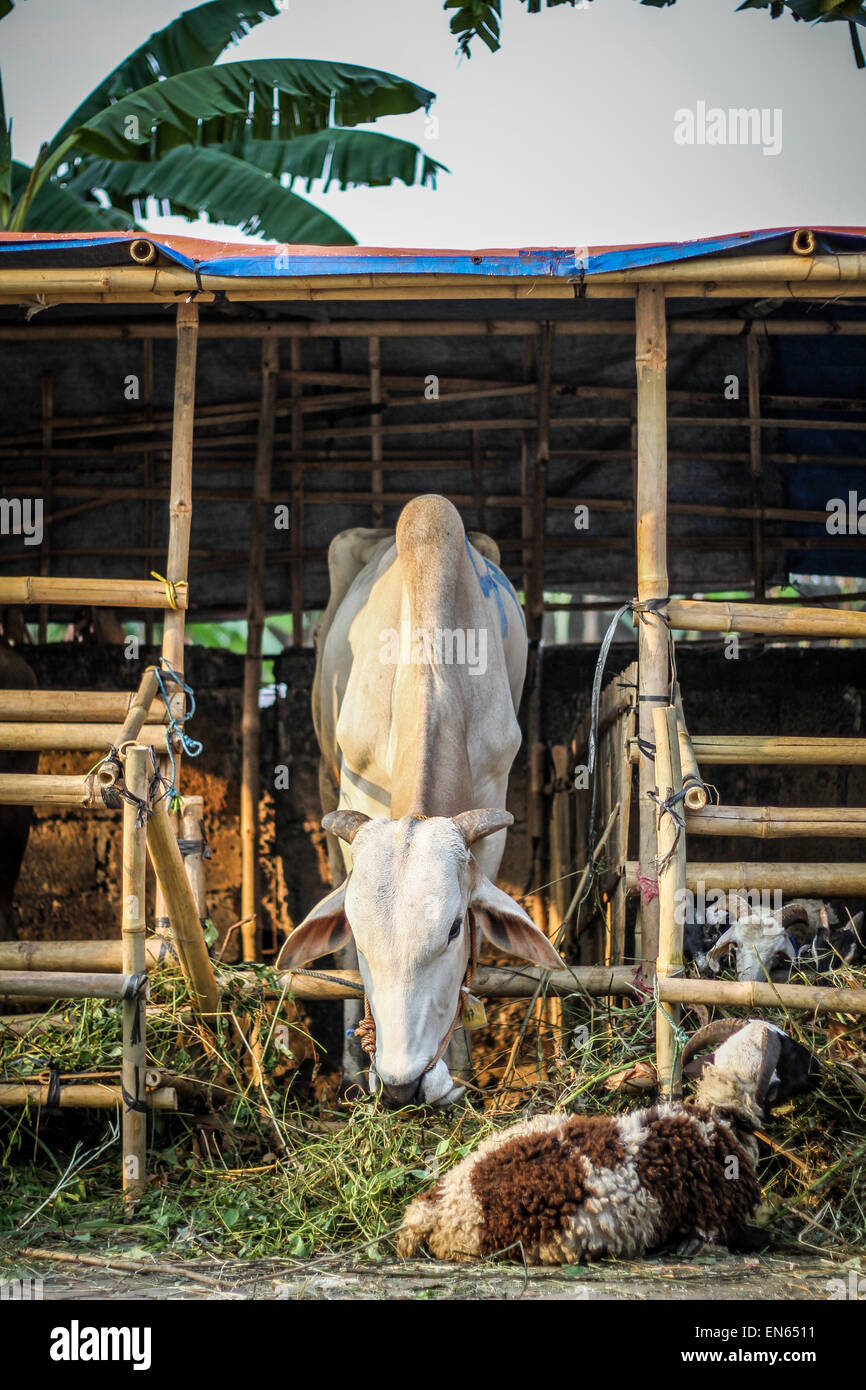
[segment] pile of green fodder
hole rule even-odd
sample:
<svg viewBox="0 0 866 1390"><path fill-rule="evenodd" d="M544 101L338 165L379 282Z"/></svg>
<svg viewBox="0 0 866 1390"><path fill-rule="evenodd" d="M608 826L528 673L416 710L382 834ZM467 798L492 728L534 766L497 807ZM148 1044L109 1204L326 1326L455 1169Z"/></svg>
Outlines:
<svg viewBox="0 0 866 1390"><path fill-rule="evenodd" d="M340 1104L329 1093L318 1100L297 1080L312 1056L311 1042L288 998L283 1005L229 985L225 1013L214 1036L202 1032L191 1016L181 978L167 971L155 976L148 1025L148 1059L179 1092L179 1111L153 1113L149 1133L149 1184L132 1220L122 1209L115 1112L0 1110L0 1232L7 1249L61 1237L79 1244L185 1255L298 1258L348 1251L365 1260L392 1254L391 1236L408 1201L495 1130L527 1115L545 1111L609 1113L652 1103L655 1005L572 998L564 1002L565 1027L532 1017L517 1059L510 1048L487 1062L487 1074L499 1078L482 1092L469 1090L471 1103L453 1111L383 1109L374 1096ZM753 1011L782 1025L819 1055L824 1067L819 1089L779 1110L761 1142L764 1200L758 1216L773 1241L842 1254L866 1241L866 1021L838 1015L787 1015L778 1009ZM63 1073L120 1066L119 1006L90 1000L57 1014L58 1026L0 1042L0 1076L8 1080L36 1074L50 1061ZM866 984L866 973L848 970L835 983ZM683 1023L688 1032L703 1020L686 1010ZM261 970L261 983L273 985L273 975Z"/></svg>

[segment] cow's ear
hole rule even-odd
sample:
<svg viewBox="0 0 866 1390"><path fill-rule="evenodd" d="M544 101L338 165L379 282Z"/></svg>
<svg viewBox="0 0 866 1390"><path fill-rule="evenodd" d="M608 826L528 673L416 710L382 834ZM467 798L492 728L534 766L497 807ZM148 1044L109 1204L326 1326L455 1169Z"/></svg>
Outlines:
<svg viewBox="0 0 866 1390"><path fill-rule="evenodd" d="M482 872L473 859L472 885L469 900L469 907L476 923L484 935L499 949L532 962L547 969L560 969L564 964L546 936L537 929L530 918L514 899L494 885Z"/></svg>
<svg viewBox="0 0 866 1390"><path fill-rule="evenodd" d="M321 956L340 949L351 940L351 931L344 910L345 895L348 878L339 887L323 898L291 933L282 946L276 961L276 968L282 970L296 969Z"/></svg>

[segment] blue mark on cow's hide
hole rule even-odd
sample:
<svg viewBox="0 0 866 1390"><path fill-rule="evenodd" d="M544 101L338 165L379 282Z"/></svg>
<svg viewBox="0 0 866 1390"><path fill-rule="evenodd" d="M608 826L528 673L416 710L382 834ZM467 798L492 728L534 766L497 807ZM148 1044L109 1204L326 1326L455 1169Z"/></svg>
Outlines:
<svg viewBox="0 0 866 1390"><path fill-rule="evenodd" d="M523 622L523 616L518 599L512 587L500 570L485 556L480 557L485 568L484 572L479 571L474 558L468 537L464 536L464 540L468 556L478 579L482 594L486 597L493 597L499 610L501 633L503 639L507 636L508 626L507 616L500 591L504 589L513 599Z"/></svg>

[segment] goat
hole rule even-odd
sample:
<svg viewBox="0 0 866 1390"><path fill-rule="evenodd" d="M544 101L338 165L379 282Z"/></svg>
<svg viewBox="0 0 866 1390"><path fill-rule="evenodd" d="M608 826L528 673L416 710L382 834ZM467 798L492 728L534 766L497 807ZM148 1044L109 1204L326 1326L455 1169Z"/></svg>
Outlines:
<svg viewBox="0 0 866 1390"><path fill-rule="evenodd" d="M735 950L737 978L742 981L763 981L767 978L787 980L792 962L796 959L797 949L792 933L796 925L803 925L809 932L812 928L812 904L804 900L795 901L772 911L753 906L745 897L732 892L730 899L731 915L735 918L707 953L706 963L713 972L719 972L722 959L729 950Z"/></svg>
<svg viewBox="0 0 866 1390"><path fill-rule="evenodd" d="M616 1117L543 1115L513 1126L486 1140L407 1208L397 1236L398 1254L409 1258L425 1246L437 1259L465 1260L505 1253L519 1246L527 1263L551 1265L580 1262L602 1256L630 1257L683 1241L721 1241L735 1248L754 1247L746 1223L758 1202L756 1126L764 1122L774 1105L817 1084L818 1060L774 1025L760 1020L718 1020L696 1031L685 1048L684 1063L708 1046L721 1044L712 1059L703 1065L693 1105L668 1103Z"/></svg>
<svg viewBox="0 0 866 1390"><path fill-rule="evenodd" d="M837 968L843 964L858 966L866 964L866 936L863 929L865 912L861 911L852 917L849 912L849 924L845 927L831 925L822 927L800 947L797 956L798 967L811 967L821 972Z"/></svg>

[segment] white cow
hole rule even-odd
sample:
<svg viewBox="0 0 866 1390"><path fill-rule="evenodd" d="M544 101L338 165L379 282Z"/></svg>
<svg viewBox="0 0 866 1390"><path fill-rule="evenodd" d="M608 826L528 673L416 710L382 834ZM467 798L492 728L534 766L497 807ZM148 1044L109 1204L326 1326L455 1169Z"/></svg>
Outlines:
<svg viewBox="0 0 866 1390"><path fill-rule="evenodd" d="M313 709L321 753L320 780L326 829L341 842L329 841L333 881L349 876L315 907L285 942L277 964L294 969L321 955L353 944L375 1026L375 1064L370 1070L371 1090L380 1082L388 1101L449 1104L461 1096L442 1053L455 1022L472 945L483 933L500 948L551 969L562 961L520 906L494 884L511 818L504 808L509 770L521 743L516 713L525 673L526 635L518 598L497 565L499 551L487 537L467 536L455 507L435 494L416 498L404 508L395 532L355 530L339 534L330 547L331 596L317 638Z"/></svg>

